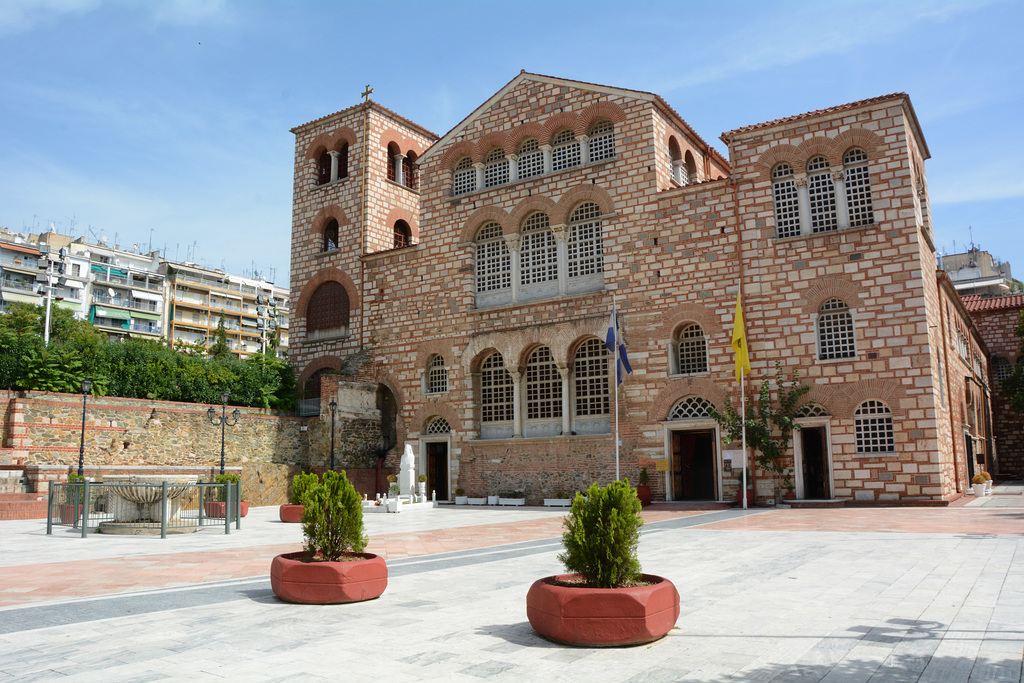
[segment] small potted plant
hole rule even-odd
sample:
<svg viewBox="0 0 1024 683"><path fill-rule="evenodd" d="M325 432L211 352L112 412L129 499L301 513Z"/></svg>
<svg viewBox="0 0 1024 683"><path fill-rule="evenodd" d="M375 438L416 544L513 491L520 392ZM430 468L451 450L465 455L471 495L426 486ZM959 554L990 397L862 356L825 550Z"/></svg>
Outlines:
<svg viewBox="0 0 1024 683"><path fill-rule="evenodd" d="M272 590L283 601L311 604L330 604L362 601L379 597L387 587L387 565L381 556L364 552L368 539L364 534L362 500L344 472L326 471L322 480L307 489L301 500L304 510L302 522L305 542L303 551L278 555L272 560L271 571Z"/></svg>
<svg viewBox="0 0 1024 683"><path fill-rule="evenodd" d="M976 497L983 497L985 494L985 484L986 480L984 476L979 473L972 478L972 486L973 492Z"/></svg>
<svg viewBox="0 0 1024 683"><path fill-rule="evenodd" d="M83 490L84 488L85 477L79 475L75 472L69 469L67 476L68 483L75 486L64 487L64 500L57 505L60 523L65 524L73 524L81 517L82 511L82 503L84 496Z"/></svg>
<svg viewBox="0 0 1024 683"><path fill-rule="evenodd" d="M652 493L649 484L649 476L647 468L643 467L640 471L638 477L637 494L642 506L649 506L652 500Z"/></svg>
<svg viewBox="0 0 1024 683"><path fill-rule="evenodd" d="M292 485L288 504L281 505L279 509L279 516L281 521L287 523L298 523L302 521L303 509L301 502L302 498L310 487L319 483L319 477L314 473L301 473L294 476L292 480Z"/></svg>
<svg viewBox="0 0 1024 683"><path fill-rule="evenodd" d="M554 498L545 498L543 502L545 506L552 507L567 507L571 506L572 498L569 493L562 490L555 491Z"/></svg>
<svg viewBox="0 0 1024 683"><path fill-rule="evenodd" d="M398 483L397 475L393 474L386 475L389 483L388 495L392 497L400 495L400 487Z"/></svg>
<svg viewBox="0 0 1024 683"><path fill-rule="evenodd" d="M993 479L991 475L988 471L982 471L981 473L985 480L985 495L992 495Z"/></svg>
<svg viewBox="0 0 1024 683"><path fill-rule="evenodd" d="M734 473L738 484L737 497L737 501L742 508L744 495L745 493L748 507L753 505L754 499L753 480L749 469L741 468ZM744 477L744 471L746 471L746 487L745 492L743 487Z"/></svg>
<svg viewBox="0 0 1024 683"><path fill-rule="evenodd" d="M558 558L569 573L546 577L534 582L527 595L527 613L531 626L541 635L553 641L577 646L594 647L636 645L660 639L672 629L680 613L678 592L672 582L662 577L642 573L637 554L642 520L640 500L627 480L613 482L606 487L593 483L585 496L577 495L572 504L571 514L564 521L565 532L562 539L565 550Z"/></svg>
<svg viewBox="0 0 1024 683"><path fill-rule="evenodd" d="M786 491L784 495L785 499L790 500L795 499L795 486L792 468L788 468L785 472L783 478L783 484Z"/></svg>
<svg viewBox="0 0 1024 683"><path fill-rule="evenodd" d="M499 505L506 506L521 506L525 505L525 494L521 491L509 491L499 494Z"/></svg>
<svg viewBox="0 0 1024 683"><path fill-rule="evenodd" d="M427 498L426 488L427 484L427 474L419 474L417 477L417 492L420 502L425 502Z"/></svg>
<svg viewBox="0 0 1024 683"><path fill-rule="evenodd" d="M224 486L216 488L212 499L205 502L204 506L206 517L218 517L223 518L225 515L226 501L226 485L230 484L234 485L239 483L241 478L238 474L220 474L215 476L214 483L224 485ZM240 504L241 511L240 516L245 517L248 512L248 503L243 501ZM235 489L240 494L240 487Z"/></svg>
<svg viewBox="0 0 1024 683"><path fill-rule="evenodd" d="M465 494L465 490L461 487L457 487L455 491L455 505L468 505L468 498Z"/></svg>

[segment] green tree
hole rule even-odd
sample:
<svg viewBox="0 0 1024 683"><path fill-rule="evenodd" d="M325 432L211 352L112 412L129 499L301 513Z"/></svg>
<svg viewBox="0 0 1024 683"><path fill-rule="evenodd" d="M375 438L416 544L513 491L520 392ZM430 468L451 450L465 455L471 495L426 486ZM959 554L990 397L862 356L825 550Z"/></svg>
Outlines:
<svg viewBox="0 0 1024 683"><path fill-rule="evenodd" d="M599 588L621 587L634 584L640 577L641 568L637 553L641 528L644 522L641 512L641 504L635 489L630 486L628 480L611 482L605 488L594 482L587 491L586 497L578 493L572 504L570 515L562 522L565 529L562 540L565 551L557 557L569 572L581 575L589 586Z"/></svg>
<svg viewBox="0 0 1024 683"><path fill-rule="evenodd" d="M209 350L209 356L216 359L220 360L232 355L228 345L224 314L221 313L215 335L215 341Z"/></svg>

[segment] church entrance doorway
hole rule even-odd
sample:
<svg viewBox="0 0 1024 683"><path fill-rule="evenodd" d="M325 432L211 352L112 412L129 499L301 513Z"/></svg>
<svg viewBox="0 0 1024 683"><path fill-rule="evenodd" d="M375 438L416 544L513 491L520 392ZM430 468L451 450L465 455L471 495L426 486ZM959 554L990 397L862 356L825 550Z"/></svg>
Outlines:
<svg viewBox="0 0 1024 683"><path fill-rule="evenodd" d="M683 501L700 501L717 500L716 462L714 442L716 433L710 429L671 431L671 459L672 499Z"/></svg>
<svg viewBox="0 0 1024 683"><path fill-rule="evenodd" d="M801 498L813 500L825 500L831 498L829 475L826 430L825 426L807 426L800 429L801 443L801 456L800 471L803 487Z"/></svg>
<svg viewBox="0 0 1024 683"><path fill-rule="evenodd" d="M448 464L448 442L426 442L426 459L427 493L429 498L432 490L439 501L449 501L448 483L449 479Z"/></svg>

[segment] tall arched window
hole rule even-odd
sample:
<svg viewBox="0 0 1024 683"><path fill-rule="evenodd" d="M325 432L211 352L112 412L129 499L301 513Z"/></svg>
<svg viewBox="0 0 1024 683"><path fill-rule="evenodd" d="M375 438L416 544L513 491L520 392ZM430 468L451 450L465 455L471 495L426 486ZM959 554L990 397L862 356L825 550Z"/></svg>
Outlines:
<svg viewBox="0 0 1024 683"><path fill-rule="evenodd" d="M707 344L703 329L699 324L694 323L684 326L679 332L676 341L676 351L677 369L679 374L694 374L708 372L708 359Z"/></svg>
<svg viewBox="0 0 1024 683"><path fill-rule="evenodd" d="M459 195L475 191L476 189L476 170L473 165L471 158L463 157L455 167L454 171L452 191L453 195Z"/></svg>
<svg viewBox="0 0 1024 683"><path fill-rule="evenodd" d="M853 148L846 152L843 159L846 196L850 222L851 227L873 224L873 215L868 158L863 149Z"/></svg>
<svg viewBox="0 0 1024 683"><path fill-rule="evenodd" d="M519 149L518 170L518 177L520 180L525 179L543 174L544 170L544 156L537 139L529 139L522 143Z"/></svg>
<svg viewBox="0 0 1024 683"><path fill-rule="evenodd" d="M349 146L347 142L340 147L337 155L338 159L336 176L334 180L348 177L348 158Z"/></svg>
<svg viewBox="0 0 1024 683"><path fill-rule="evenodd" d="M350 313L349 306L349 298L342 284L336 281L328 281L317 288L311 297L306 312L306 322L307 334L314 336L324 336L343 335L347 334ZM312 335L315 331L319 335Z"/></svg>
<svg viewBox="0 0 1024 683"><path fill-rule="evenodd" d="M478 293L511 288L511 268L510 255L503 234L501 225L496 222L488 222L479 229L476 236L476 288Z"/></svg>
<svg viewBox="0 0 1024 683"><path fill-rule="evenodd" d="M418 181L415 164L416 158L415 152L410 152L403 160L402 164L403 168L403 184L407 187L414 190L417 189Z"/></svg>
<svg viewBox="0 0 1024 683"><path fill-rule="evenodd" d="M692 183L699 180L696 163L692 154L688 149L684 154L683 163L686 169L686 174L688 179L688 183Z"/></svg>
<svg viewBox="0 0 1024 683"><path fill-rule="evenodd" d="M509 182L509 163L504 151L501 147L496 147L488 153L485 159L484 174L484 188L505 184Z"/></svg>
<svg viewBox="0 0 1024 683"><path fill-rule="evenodd" d="M331 219L324 228L322 250L324 252L337 250L339 246L339 226L337 220Z"/></svg>
<svg viewBox="0 0 1024 683"><path fill-rule="evenodd" d="M572 129L565 129L558 133L552 140L552 171L558 171L580 165L581 161L581 153L579 141L576 140L575 133Z"/></svg>
<svg viewBox="0 0 1024 683"><path fill-rule="evenodd" d="M587 339L577 350L574 359L573 370L575 397L575 416L580 417L610 415L609 366L609 355L604 342L596 338Z"/></svg>
<svg viewBox="0 0 1024 683"><path fill-rule="evenodd" d="M891 453L895 451L894 429L891 411L885 403L874 400L869 400L860 404L855 413L855 429L856 453Z"/></svg>
<svg viewBox="0 0 1024 683"><path fill-rule="evenodd" d="M605 119L598 122L592 127L589 138L589 153L590 161L594 162L612 158L615 156L615 145L614 126L610 120Z"/></svg>
<svg viewBox="0 0 1024 683"><path fill-rule="evenodd" d="M331 177L332 159L329 151L326 150L319 155L317 166L317 184L322 185L331 181Z"/></svg>
<svg viewBox="0 0 1024 683"><path fill-rule="evenodd" d="M480 378L481 438L498 438L511 435L511 424L514 419L514 386L512 377L504 366L503 358L500 352L495 351L485 359L481 367ZM500 429L501 423L508 423L509 428L505 430Z"/></svg>
<svg viewBox="0 0 1024 683"><path fill-rule="evenodd" d="M687 185L689 181L685 166L683 163L679 145L675 137L671 137L669 141L669 153L672 179L681 185Z"/></svg>
<svg viewBox="0 0 1024 683"><path fill-rule="evenodd" d="M400 220L395 223L393 231L393 244L394 248L399 248L408 246L412 244L412 232L410 227L407 222L403 220Z"/></svg>
<svg viewBox="0 0 1024 683"><path fill-rule="evenodd" d="M526 409L525 416L527 420L538 420L562 418L562 380L549 348L542 346L533 351L528 357L526 371Z"/></svg>
<svg viewBox="0 0 1024 683"><path fill-rule="evenodd" d="M801 233L798 191L793 175L793 167L787 163L780 163L772 171L773 190L776 226L776 237L783 238L796 236Z"/></svg>
<svg viewBox="0 0 1024 683"><path fill-rule="evenodd" d="M823 360L854 357L856 355L854 329L851 313L845 302L836 298L832 298L823 303L819 310L817 325L817 330L819 359Z"/></svg>
<svg viewBox="0 0 1024 683"><path fill-rule="evenodd" d="M431 357L428 363L426 382L426 393L430 394L437 393L443 393L448 391L448 371L443 356L438 354Z"/></svg>
<svg viewBox="0 0 1024 683"><path fill-rule="evenodd" d="M396 156L401 153L399 147L394 143L390 143L387 148L386 152L387 158L387 179L394 182L397 181L397 173Z"/></svg>
<svg viewBox="0 0 1024 683"><path fill-rule="evenodd" d="M575 208L570 217L568 248L568 277L572 278L596 274L603 272L603 254L602 227L600 219L601 211L599 206L592 202L586 202Z"/></svg>
<svg viewBox="0 0 1024 683"><path fill-rule="evenodd" d="M520 270L521 284L525 286L550 281L557 280L558 273L556 241L550 228L547 213L535 212L526 218L520 230Z"/></svg>
<svg viewBox="0 0 1024 683"><path fill-rule="evenodd" d="M829 162L825 156L818 155L808 161L806 169L810 211L810 225L813 233L836 230L838 228L835 190Z"/></svg>
<svg viewBox="0 0 1024 683"><path fill-rule="evenodd" d="M322 185L348 176L348 143L342 143L337 151L325 150L318 159L317 168L317 184Z"/></svg>

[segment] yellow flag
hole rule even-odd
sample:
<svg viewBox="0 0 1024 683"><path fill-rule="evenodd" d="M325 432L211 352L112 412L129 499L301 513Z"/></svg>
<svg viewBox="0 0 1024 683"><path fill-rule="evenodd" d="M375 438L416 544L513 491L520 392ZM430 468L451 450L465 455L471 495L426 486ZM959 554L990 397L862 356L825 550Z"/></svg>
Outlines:
<svg viewBox="0 0 1024 683"><path fill-rule="evenodd" d="M750 374L751 369L741 303L740 295L738 291L734 321L734 325L732 341L732 347L736 353L735 364L735 376L737 382L741 382L743 374Z"/></svg>

